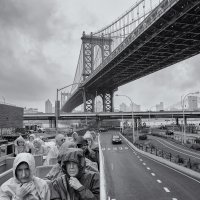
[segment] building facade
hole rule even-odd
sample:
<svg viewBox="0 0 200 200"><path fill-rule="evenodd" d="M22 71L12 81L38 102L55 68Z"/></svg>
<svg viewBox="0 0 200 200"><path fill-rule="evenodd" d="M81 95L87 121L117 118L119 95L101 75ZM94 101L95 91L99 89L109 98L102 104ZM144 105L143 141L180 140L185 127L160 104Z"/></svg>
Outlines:
<svg viewBox="0 0 200 200"><path fill-rule="evenodd" d="M198 110L198 100L197 96L188 96L188 110L193 111Z"/></svg>
<svg viewBox="0 0 200 200"><path fill-rule="evenodd" d="M45 103L45 113L52 113L52 104L50 100L48 99Z"/></svg>

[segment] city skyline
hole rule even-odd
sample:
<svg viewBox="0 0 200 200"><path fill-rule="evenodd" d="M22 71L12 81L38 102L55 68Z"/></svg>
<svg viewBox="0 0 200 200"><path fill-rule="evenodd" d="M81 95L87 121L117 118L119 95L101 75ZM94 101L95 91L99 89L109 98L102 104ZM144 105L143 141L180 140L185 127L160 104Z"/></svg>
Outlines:
<svg viewBox="0 0 200 200"><path fill-rule="evenodd" d="M51 99L53 106L56 98L56 89L70 84L73 82L80 50L82 32L90 33L99 29L107 25L120 16L133 5L133 2L126 0L122 1L124 2L111 0L108 2L104 0L99 2L92 2L88 0L84 2L78 0L74 2L44 0L42 4L39 0L21 1L22 0L14 1L8 0L0 3L0 26L1 30L0 39L0 49L2 57L0 64L0 87L1 101L23 107L39 108L37 109L44 112L44 102L47 98ZM165 102L165 106L168 107L180 101L182 95L200 90L200 83L199 76L200 70L199 66L200 55L196 56L132 82L118 88L117 94L125 94L131 98L135 103L143 106L145 110L160 102ZM118 105L122 102L128 101L114 97L114 102ZM69 92L67 89L62 92ZM116 9L112 9L114 4ZM104 12L104 17L101 16Z"/></svg>

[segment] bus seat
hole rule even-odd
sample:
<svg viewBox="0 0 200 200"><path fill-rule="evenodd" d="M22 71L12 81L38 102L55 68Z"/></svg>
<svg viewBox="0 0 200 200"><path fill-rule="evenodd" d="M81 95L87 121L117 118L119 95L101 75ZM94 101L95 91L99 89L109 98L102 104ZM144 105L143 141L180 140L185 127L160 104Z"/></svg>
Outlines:
<svg viewBox="0 0 200 200"><path fill-rule="evenodd" d="M52 169L53 165L48 165L46 166L40 166L36 167L36 176L40 178L44 178L51 169Z"/></svg>

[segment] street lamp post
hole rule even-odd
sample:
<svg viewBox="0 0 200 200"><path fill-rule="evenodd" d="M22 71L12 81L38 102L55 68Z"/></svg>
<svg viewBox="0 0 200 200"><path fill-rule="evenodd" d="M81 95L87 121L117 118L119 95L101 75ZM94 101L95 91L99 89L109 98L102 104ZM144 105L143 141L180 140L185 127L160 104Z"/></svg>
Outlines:
<svg viewBox="0 0 200 200"><path fill-rule="evenodd" d="M57 89L56 98L55 111L56 123L55 124L56 132L57 134L58 124L59 110L60 110L59 106L60 104L58 100L58 95L59 91L60 91L74 85L78 84L80 83L74 83L70 84L59 89Z"/></svg>
<svg viewBox="0 0 200 200"><path fill-rule="evenodd" d="M182 95L181 97L181 101L183 113L183 136L182 143L186 143L186 127L185 112L185 104L184 106L185 102L185 98L189 95L195 95L200 93L199 91L195 92L186 94L182 99Z"/></svg>
<svg viewBox="0 0 200 200"><path fill-rule="evenodd" d="M129 99L131 103L132 115L132 124L133 138L133 144L135 142L135 138L134 127L134 119L133 106L133 102L130 97L129 97L126 95L122 95L116 94L116 96L123 96Z"/></svg>

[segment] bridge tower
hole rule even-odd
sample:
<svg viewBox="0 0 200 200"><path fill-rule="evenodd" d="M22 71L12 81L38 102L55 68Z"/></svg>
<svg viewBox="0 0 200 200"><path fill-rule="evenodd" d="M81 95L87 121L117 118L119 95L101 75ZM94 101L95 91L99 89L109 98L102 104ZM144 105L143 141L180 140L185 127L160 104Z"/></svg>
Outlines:
<svg viewBox="0 0 200 200"><path fill-rule="evenodd" d="M95 57L94 59L95 51L95 47L98 46L101 52L101 63L111 52L111 46L112 40L110 37L106 37L102 34L99 38L99 36L95 36L91 33L90 35L86 35L84 31L83 34L81 38L82 39L83 61L83 65L82 78L84 82L91 74L92 74L95 69ZM105 112L109 112L113 111L113 91L106 91L104 87L104 89L94 89L96 90L86 91L83 87L83 93L84 111L87 112L94 112L94 102L95 98L97 95L101 96L103 104L103 111Z"/></svg>

